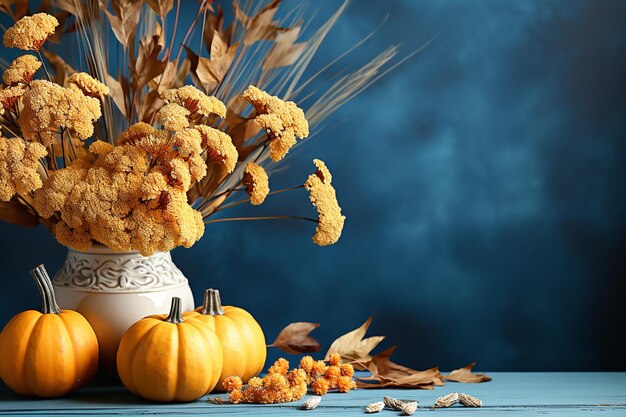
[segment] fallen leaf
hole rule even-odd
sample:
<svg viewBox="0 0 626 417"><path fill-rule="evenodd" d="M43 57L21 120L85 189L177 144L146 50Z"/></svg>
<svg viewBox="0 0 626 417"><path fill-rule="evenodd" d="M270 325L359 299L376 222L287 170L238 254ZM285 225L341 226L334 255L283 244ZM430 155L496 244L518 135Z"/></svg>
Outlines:
<svg viewBox="0 0 626 417"><path fill-rule="evenodd" d="M357 369L364 369L360 364L368 362L373 358L369 354L386 336L377 336L363 339L371 323L372 319L371 317L358 328L340 337L333 342L325 356L325 360L329 359L331 354L339 354L344 362L354 363Z"/></svg>
<svg viewBox="0 0 626 417"><path fill-rule="evenodd" d="M474 362L462 368L454 370L447 375L443 377L444 380L456 382L469 383L474 383L487 382L493 379L483 374L476 374L472 373L472 369L477 364Z"/></svg>
<svg viewBox="0 0 626 417"><path fill-rule="evenodd" d="M373 374L368 377L357 377L357 386L361 388L371 388L398 387L420 389L434 389L435 386L443 385L442 376L437 367L421 371L410 368L396 363L390 360L390 357L397 347L394 346L374 356L369 362L362 365Z"/></svg>
<svg viewBox="0 0 626 417"><path fill-rule="evenodd" d="M316 352L320 350L321 346L309 333L319 327L319 324L307 322L294 322L285 327L276 338L272 344L268 345L268 347L275 347L289 354L299 354L309 352Z"/></svg>

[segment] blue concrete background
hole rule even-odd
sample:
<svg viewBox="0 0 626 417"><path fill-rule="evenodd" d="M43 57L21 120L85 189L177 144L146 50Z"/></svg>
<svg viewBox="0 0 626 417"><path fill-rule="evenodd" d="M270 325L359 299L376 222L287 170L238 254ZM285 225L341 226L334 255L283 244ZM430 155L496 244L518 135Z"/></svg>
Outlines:
<svg viewBox="0 0 626 417"><path fill-rule="evenodd" d="M287 171L271 179L274 187L301 183L312 170L311 158L319 157L329 165L347 221L341 241L333 247L319 248L310 243L314 225L294 222L222 223L207 226L204 238L191 249L175 249L173 258L190 279L197 298L206 286L220 287L224 302L244 306L258 318L270 340L290 321L317 321L322 326L314 333L326 348L335 337L374 317L371 334L386 334L385 346L397 344L396 361L417 368L437 366L447 370L476 360L482 370L626 370L626 318L625 287L626 232L625 157L626 2L619 1L549 1L357 0L350 5L312 65L319 68L388 19L369 43L347 58L346 65L356 68L391 43L402 43L401 53L407 54L438 33L431 45L336 113L326 124L328 128L293 155ZM1 324L19 311L39 306L37 292L26 271L41 261L54 271L61 265L65 252L46 231L0 224L0 298ZM279 195L264 207L233 209L232 215L298 214L315 215L305 191ZM340 3L330 1L313 5L323 14Z"/></svg>

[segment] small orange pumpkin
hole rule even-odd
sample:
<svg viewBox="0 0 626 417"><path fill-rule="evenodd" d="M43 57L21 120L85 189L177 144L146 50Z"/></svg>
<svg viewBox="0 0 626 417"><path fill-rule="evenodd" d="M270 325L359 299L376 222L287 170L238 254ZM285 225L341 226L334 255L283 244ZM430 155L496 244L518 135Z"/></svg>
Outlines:
<svg viewBox="0 0 626 417"><path fill-rule="evenodd" d="M42 264L31 271L42 297L42 312L31 310L25 311L15 316L5 327L0 335L0 378L12 389L19 394L49 398L61 396L76 390L88 383L93 377L97 369L99 348L96 336L88 321L79 313L71 310L59 310L50 278Z"/></svg>
<svg viewBox="0 0 626 417"><path fill-rule="evenodd" d="M184 321L181 315L181 298L173 297L169 315L152 315L140 320L131 326L122 337L117 354L117 371L124 385L135 394L149 400L162 402L181 401L192 401L211 391L216 385L221 374L223 362L223 353L219 339L209 327L199 321Z"/></svg>
<svg viewBox="0 0 626 417"><path fill-rule="evenodd" d="M200 321L207 324L217 335L222 345L224 354L224 361L223 370L215 390L223 391L222 383L225 378L235 375L240 377L244 383L261 372L265 364L267 350L264 334L260 326L250 313L240 308L232 306L221 306L219 290L207 289L204 294L203 306L198 307L195 311L184 313L183 317L190 322L195 321Z"/></svg>

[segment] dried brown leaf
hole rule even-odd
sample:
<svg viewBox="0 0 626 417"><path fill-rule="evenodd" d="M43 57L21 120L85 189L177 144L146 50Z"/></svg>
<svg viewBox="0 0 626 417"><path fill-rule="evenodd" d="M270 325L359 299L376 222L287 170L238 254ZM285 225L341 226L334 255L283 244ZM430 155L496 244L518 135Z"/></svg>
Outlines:
<svg viewBox="0 0 626 417"><path fill-rule="evenodd" d="M369 362L372 358L369 354L386 336L377 336L363 339L371 323L372 319L371 317L358 328L340 337L333 342L325 356L325 360L329 359L331 354L340 354L343 361L353 363L357 369L364 369L360 364Z"/></svg>
<svg viewBox="0 0 626 417"><path fill-rule="evenodd" d="M194 61L197 59L195 74L205 91L210 92L222 82L232 63L237 52L238 43L228 46L216 30L212 39L210 59L199 57L194 57L190 55L188 50L188 56L192 61L192 69L194 66Z"/></svg>
<svg viewBox="0 0 626 417"><path fill-rule="evenodd" d="M10 16L13 20L17 21L23 17L28 13L28 0L2 0L0 3L0 10ZM13 6L13 8L10 7Z"/></svg>
<svg viewBox="0 0 626 417"><path fill-rule="evenodd" d="M462 368L454 370L447 375L443 377L444 380L449 381L467 383L474 383L487 382L493 379L483 374L478 374L472 373L472 370L476 364L475 362Z"/></svg>
<svg viewBox="0 0 626 417"><path fill-rule="evenodd" d="M422 371L415 370L399 364L392 362L390 357L397 347L394 346L374 356L369 362L363 365L373 374L369 377L357 378L357 386L363 388L403 387L408 388L431 389L435 386L442 385L441 379L442 375L437 368L432 368Z"/></svg>
<svg viewBox="0 0 626 417"><path fill-rule="evenodd" d="M162 49L161 35L157 34L145 39L140 42L139 52L135 66L135 78L132 80L133 84L133 90L136 91L140 90L147 85L150 81L159 76L162 75L166 68L168 62L167 59L159 60L159 55Z"/></svg>
<svg viewBox="0 0 626 417"><path fill-rule="evenodd" d="M68 12L75 16L78 14L77 5L76 1L74 0L56 0L55 2L55 6L60 9Z"/></svg>
<svg viewBox="0 0 626 417"><path fill-rule="evenodd" d="M5 222L27 227L33 227L38 225L39 223L38 217L28 211L22 204L12 201L0 201L0 220Z"/></svg>
<svg viewBox="0 0 626 417"><path fill-rule="evenodd" d="M273 19L282 0L273 0L253 16L247 16L235 0L233 3L233 8L235 17L241 24L246 29L243 42L246 46L260 40L271 40L283 29L279 27Z"/></svg>
<svg viewBox="0 0 626 417"><path fill-rule="evenodd" d="M216 31L221 34L223 39L228 43L230 43L231 33L223 33L223 25L224 21L223 16L223 11L220 5L218 3L216 13L204 14L204 29L202 34L204 43L208 53L211 52L210 48L213 42L212 42L214 34ZM210 2L205 5L209 8L211 7ZM208 11L213 11L212 9Z"/></svg>
<svg viewBox="0 0 626 417"><path fill-rule="evenodd" d="M307 42L295 43L300 33L301 27L297 26L276 35L274 44L263 61L263 69L269 69L293 65L292 64L302 55L307 46Z"/></svg>
<svg viewBox="0 0 626 417"><path fill-rule="evenodd" d="M127 116L125 96L122 85L120 82L108 74L106 74L106 78L105 82L109 90L109 95L113 100L117 107L120 111L125 117Z"/></svg>
<svg viewBox="0 0 626 417"><path fill-rule="evenodd" d="M319 327L319 323L301 322L294 322L285 327L279 334L272 344L268 345L268 347L275 347L289 354L299 354L309 352L316 352L320 350L321 346L314 338L309 335L312 331Z"/></svg>
<svg viewBox="0 0 626 417"><path fill-rule="evenodd" d="M142 0L113 1L112 5L114 14L110 12L107 7L108 1L99 0L98 3L100 8L105 14L111 26L113 32L115 36L125 49L131 45L135 35L143 2Z"/></svg>
<svg viewBox="0 0 626 417"><path fill-rule="evenodd" d="M174 4L174 0L145 0L149 7L153 9L162 19L173 9Z"/></svg>

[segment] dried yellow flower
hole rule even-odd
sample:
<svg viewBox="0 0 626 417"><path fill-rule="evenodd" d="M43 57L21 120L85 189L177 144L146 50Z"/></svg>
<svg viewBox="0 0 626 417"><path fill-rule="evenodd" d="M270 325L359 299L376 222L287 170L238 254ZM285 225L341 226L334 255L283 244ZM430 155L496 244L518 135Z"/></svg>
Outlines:
<svg viewBox="0 0 626 417"><path fill-rule="evenodd" d="M0 103L4 109L15 110L15 106L17 102L18 98L22 97L26 92L26 90L23 85L18 85L5 88L0 91Z"/></svg>
<svg viewBox="0 0 626 417"><path fill-rule="evenodd" d="M121 134L117 141L118 145L129 144L136 144L140 140L148 137L149 136L155 136L161 134L163 136L167 136L166 133L155 128L146 123L142 122L139 122L129 127L129 128Z"/></svg>
<svg viewBox="0 0 626 417"><path fill-rule="evenodd" d="M185 190L172 190L162 193L158 200L159 204L152 208L146 205L138 205L133 211L131 219L131 246L143 254L150 254L156 251L166 251L178 246L190 247L201 238L204 232L204 225L201 214L190 206L187 202L187 198Z"/></svg>
<svg viewBox="0 0 626 417"><path fill-rule="evenodd" d="M29 50L38 51L50 35L54 34L56 28L59 24L58 20L53 16L43 13L39 13L32 16L26 16L19 20L5 32L3 39L5 47L13 47L24 50Z"/></svg>
<svg viewBox="0 0 626 417"><path fill-rule="evenodd" d="M58 242L65 246L73 248L80 251L86 251L90 249L92 245L92 237L88 230L80 227L75 229L71 228L65 222L59 222L53 227L53 232Z"/></svg>
<svg viewBox="0 0 626 417"><path fill-rule="evenodd" d="M232 142L232 138L227 134L217 129L204 125L199 125L194 128L200 133L202 140L201 147L207 149L207 160L217 163L223 166L228 173L231 173L234 169L238 160L238 153L236 148Z"/></svg>
<svg viewBox="0 0 626 417"><path fill-rule="evenodd" d="M341 235L345 219L341 212L336 196L335 188L331 185L332 176L323 161L316 159L313 161L317 168L316 173L310 175L305 183L305 187L310 194L310 200L317 209L319 215L317 228L313 240L318 245L323 246L336 243Z"/></svg>
<svg viewBox="0 0 626 417"><path fill-rule="evenodd" d="M257 115L254 120L268 132L269 139L270 155L271 159L275 162L279 161L285 157L288 152L296 143L296 137L301 138L306 138L309 133L308 123L303 112L294 102L288 101L284 101L261 90L251 84L243 94L242 98L252 104L257 112Z"/></svg>
<svg viewBox="0 0 626 417"><path fill-rule="evenodd" d="M169 175L172 181L172 185L176 187L180 188L186 191L191 187L192 180L190 170L188 166L183 159L179 158L175 158L169 161L169 166L170 170Z"/></svg>
<svg viewBox="0 0 626 417"><path fill-rule="evenodd" d="M186 158L195 155L201 154L203 150L202 146L203 140L199 131L195 129L185 129L173 134L171 146L175 147L178 155Z"/></svg>
<svg viewBox="0 0 626 417"><path fill-rule="evenodd" d="M77 160L67 168L55 171L35 194L34 206L40 215L47 218L58 212L60 220L53 231L59 242L85 251L95 240L117 251L138 250L146 256L158 251L167 251L179 245L190 247L202 236L204 229L202 215L188 204L186 194L191 184L191 176L188 161L181 157L159 161L153 166L154 161L141 146L128 144L111 147L107 143L96 141L92 146L92 151L99 154L99 158L91 165Z"/></svg>
<svg viewBox="0 0 626 417"><path fill-rule="evenodd" d="M105 155L112 151L115 147L113 145L107 142L105 142L101 140L97 140L90 145L89 150L92 154L99 155Z"/></svg>
<svg viewBox="0 0 626 417"><path fill-rule="evenodd" d="M26 54L28 55L23 55L15 59L5 71L2 77L3 82L8 85L16 85L20 83L28 84L33 78L34 74L38 71L42 64L35 56Z"/></svg>
<svg viewBox="0 0 626 417"><path fill-rule="evenodd" d="M225 379L222 387L229 392L229 400L234 403L243 403L272 404L290 402L299 400L306 394L307 390L306 374L303 370L299 369L288 370L288 362L282 359L287 365L287 369L277 362L269 370L267 375L261 379L257 377L251 379L244 388L241 379L237 376L231 376Z"/></svg>
<svg viewBox="0 0 626 417"><path fill-rule="evenodd" d="M215 114L221 117L225 117L226 113L226 108L223 102L215 97L207 95L195 87L193 86L186 86L179 88L166 90L161 93L161 98L167 103L174 103L186 108L191 114L197 113L208 117L211 114Z"/></svg>
<svg viewBox="0 0 626 417"><path fill-rule="evenodd" d="M246 187L246 191L250 196L250 201L252 205L259 205L263 203L269 192L269 181L268 176L263 167L252 162L249 162L245 168L242 181Z"/></svg>
<svg viewBox="0 0 626 417"><path fill-rule="evenodd" d="M37 170L40 158L43 158L47 153L45 147L37 143L29 143L20 138L15 138L9 139L0 137L0 201L9 201L16 193L21 194L26 194L39 188L42 186L42 180Z"/></svg>
<svg viewBox="0 0 626 417"><path fill-rule="evenodd" d="M172 131L178 131L188 127L189 126L189 122L187 118L190 114L189 110L175 103L170 103L162 107L156 114L155 120L159 123L163 125L165 129Z"/></svg>
<svg viewBox="0 0 626 417"><path fill-rule="evenodd" d="M68 80L69 88L81 91L84 95L98 99L102 99L109 94L109 88L104 84L86 73L82 72L72 74Z"/></svg>
<svg viewBox="0 0 626 417"><path fill-rule="evenodd" d="M58 131L62 128L68 129L79 138L83 140L92 136L94 132L93 123L99 119L101 115L100 103L97 99L85 96L81 92L61 87L53 83L42 80L35 80L30 85L30 89L22 96L24 107L18 121L26 140L36 141L39 137L45 146L55 143Z"/></svg>
<svg viewBox="0 0 626 417"><path fill-rule="evenodd" d="M207 166L202 156L202 139L199 131L192 129L185 129L176 133L168 143L170 147L170 160L181 158L187 165L192 181L198 181L206 175Z"/></svg>
<svg viewBox="0 0 626 417"><path fill-rule="evenodd" d="M48 218L63 208L65 202L76 185L86 177L89 166L82 161L78 160L63 169L53 171L50 175L44 182L43 186L35 192L34 206L41 217Z"/></svg>

